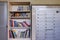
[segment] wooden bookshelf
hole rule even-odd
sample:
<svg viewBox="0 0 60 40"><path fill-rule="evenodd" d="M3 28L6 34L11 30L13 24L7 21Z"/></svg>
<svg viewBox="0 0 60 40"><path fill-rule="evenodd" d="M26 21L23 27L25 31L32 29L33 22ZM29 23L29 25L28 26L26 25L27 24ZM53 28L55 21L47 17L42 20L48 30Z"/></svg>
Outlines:
<svg viewBox="0 0 60 40"><path fill-rule="evenodd" d="M11 19L29 19L31 18L27 18L15 17L11 17Z"/></svg>
<svg viewBox="0 0 60 40"><path fill-rule="evenodd" d="M10 40L32 40L29 38L14 38L16 39L10 38Z"/></svg>
<svg viewBox="0 0 60 40"><path fill-rule="evenodd" d="M10 11L10 13L30 13L30 11Z"/></svg>
<svg viewBox="0 0 60 40"><path fill-rule="evenodd" d="M31 29L31 27L10 27L10 29Z"/></svg>
<svg viewBox="0 0 60 40"><path fill-rule="evenodd" d="M10 2L11 5L30 5L30 2Z"/></svg>
<svg viewBox="0 0 60 40"><path fill-rule="evenodd" d="M31 6L30 5L31 5L30 2L11 2L9 3L9 29L8 29L9 30L9 35L8 36L9 38L8 38L9 40L31 40L31 34L32 34L31 32L32 32L31 29L33 27L31 26L31 9L30 8ZM21 31L21 29L26 31ZM18 37L18 35L21 35ZM19 34L18 33L19 32ZM26 30L25 29L26 29ZM21 38L20 38L21 37Z"/></svg>

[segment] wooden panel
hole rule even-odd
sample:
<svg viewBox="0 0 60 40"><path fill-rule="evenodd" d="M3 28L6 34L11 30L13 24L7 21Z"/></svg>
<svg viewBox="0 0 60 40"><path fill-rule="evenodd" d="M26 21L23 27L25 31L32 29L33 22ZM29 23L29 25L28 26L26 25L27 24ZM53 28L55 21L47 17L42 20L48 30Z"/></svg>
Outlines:
<svg viewBox="0 0 60 40"><path fill-rule="evenodd" d="M30 2L10 2L11 5L30 5Z"/></svg>

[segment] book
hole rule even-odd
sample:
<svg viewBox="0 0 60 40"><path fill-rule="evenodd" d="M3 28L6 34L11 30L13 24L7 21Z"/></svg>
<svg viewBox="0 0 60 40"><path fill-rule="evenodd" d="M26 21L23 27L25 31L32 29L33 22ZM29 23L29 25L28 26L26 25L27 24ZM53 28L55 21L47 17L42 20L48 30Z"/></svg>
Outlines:
<svg viewBox="0 0 60 40"><path fill-rule="evenodd" d="M9 38L13 38L11 30L9 30Z"/></svg>
<svg viewBox="0 0 60 40"><path fill-rule="evenodd" d="M21 16L26 17L26 13L21 13Z"/></svg>
<svg viewBox="0 0 60 40"><path fill-rule="evenodd" d="M23 32L21 32L20 38L25 38L25 31Z"/></svg>
<svg viewBox="0 0 60 40"><path fill-rule="evenodd" d="M10 26L13 27L18 27L18 22L13 20L14 19L10 20Z"/></svg>
<svg viewBox="0 0 60 40"><path fill-rule="evenodd" d="M17 38L20 38L21 34L21 32L19 30L17 33Z"/></svg>
<svg viewBox="0 0 60 40"><path fill-rule="evenodd" d="M18 22L16 21L14 21L14 27L18 27Z"/></svg>
<svg viewBox="0 0 60 40"><path fill-rule="evenodd" d="M15 30L9 30L9 37L12 38L16 38L17 37L16 32Z"/></svg>
<svg viewBox="0 0 60 40"><path fill-rule="evenodd" d="M12 37L15 38L14 35L13 31L11 29Z"/></svg>
<svg viewBox="0 0 60 40"><path fill-rule="evenodd" d="M30 29L27 29L26 32L26 38L30 38Z"/></svg>
<svg viewBox="0 0 60 40"><path fill-rule="evenodd" d="M16 31L17 30L12 30L13 32L14 38L17 38Z"/></svg>
<svg viewBox="0 0 60 40"><path fill-rule="evenodd" d="M22 23L24 22L20 22L23 28L24 27L26 26Z"/></svg>
<svg viewBox="0 0 60 40"><path fill-rule="evenodd" d="M17 30L18 31L14 30L9 30L9 38L30 38L30 29L28 29L24 31L19 31Z"/></svg>
<svg viewBox="0 0 60 40"><path fill-rule="evenodd" d="M14 19L10 20L10 26L13 27L14 27L14 20L12 20Z"/></svg>
<svg viewBox="0 0 60 40"><path fill-rule="evenodd" d="M25 27L29 27L28 23L25 21L22 22L27 26Z"/></svg>
<svg viewBox="0 0 60 40"><path fill-rule="evenodd" d="M24 27L28 27L24 22L23 23Z"/></svg>
<svg viewBox="0 0 60 40"><path fill-rule="evenodd" d="M23 6L18 6L17 11L22 11L23 10Z"/></svg>

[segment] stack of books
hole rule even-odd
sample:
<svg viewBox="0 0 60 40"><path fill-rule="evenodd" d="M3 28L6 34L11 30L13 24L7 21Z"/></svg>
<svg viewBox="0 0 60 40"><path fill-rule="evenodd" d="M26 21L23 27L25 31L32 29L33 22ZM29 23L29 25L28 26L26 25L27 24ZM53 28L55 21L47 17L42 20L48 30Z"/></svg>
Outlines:
<svg viewBox="0 0 60 40"><path fill-rule="evenodd" d="M13 19L11 20L10 21L10 26L13 27L30 27L32 25L26 21L20 22L14 21L14 19Z"/></svg>
<svg viewBox="0 0 60 40"><path fill-rule="evenodd" d="M18 6L13 6L11 7L12 11L30 11L30 6L26 5L20 5Z"/></svg>
<svg viewBox="0 0 60 40"><path fill-rule="evenodd" d="M24 31L23 31L11 30L9 30L9 37L12 38L30 38L30 31L32 30L28 29Z"/></svg>

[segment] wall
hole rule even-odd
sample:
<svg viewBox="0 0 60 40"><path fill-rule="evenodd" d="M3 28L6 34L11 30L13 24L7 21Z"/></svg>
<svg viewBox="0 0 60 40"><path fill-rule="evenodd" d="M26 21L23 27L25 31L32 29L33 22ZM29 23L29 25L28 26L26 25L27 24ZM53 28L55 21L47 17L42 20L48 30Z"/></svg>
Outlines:
<svg viewBox="0 0 60 40"><path fill-rule="evenodd" d="M1 2L4 1L8 1L6 0L0 0Z"/></svg>
<svg viewBox="0 0 60 40"><path fill-rule="evenodd" d="M35 0L31 1L33 4L60 4L60 1L59 0L37 0L36 2ZM34 1L35 1L35 2Z"/></svg>
<svg viewBox="0 0 60 40"><path fill-rule="evenodd" d="M20 2L18 1L29 1L33 4L60 4L60 0L10 0L11 2L13 1L17 2L16 1Z"/></svg>
<svg viewBox="0 0 60 40"><path fill-rule="evenodd" d="M0 0L0 1L4 1L15 2L31 2L33 4L60 4L60 0Z"/></svg>

